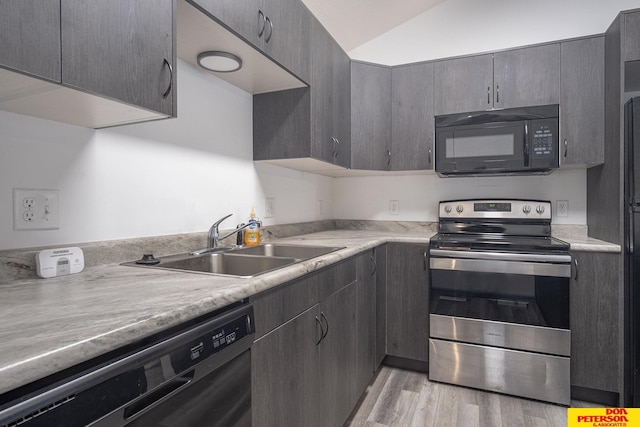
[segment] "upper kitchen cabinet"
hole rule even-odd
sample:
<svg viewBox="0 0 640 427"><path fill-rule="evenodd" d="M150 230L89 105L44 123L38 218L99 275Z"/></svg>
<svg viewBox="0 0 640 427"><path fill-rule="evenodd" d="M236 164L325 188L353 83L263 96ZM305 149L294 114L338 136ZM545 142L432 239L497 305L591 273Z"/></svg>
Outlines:
<svg viewBox="0 0 640 427"><path fill-rule="evenodd" d="M434 64L434 109L436 115L485 110L493 108L493 54L484 55L459 58L449 60L439 61Z"/></svg>
<svg viewBox="0 0 640 427"><path fill-rule="evenodd" d="M554 104L559 104L560 82L560 43L505 51L494 54L494 108L507 108Z"/></svg>
<svg viewBox="0 0 640 427"><path fill-rule="evenodd" d="M86 127L99 128L175 116L175 97L174 0L161 0L90 2L76 0L42 1L6 1L0 2L1 21L0 74L0 109Z"/></svg>
<svg viewBox="0 0 640 427"><path fill-rule="evenodd" d="M254 95L253 111L254 141L254 160L262 160L296 169L328 174L351 165L351 131L349 58L335 41L314 17L311 26L312 31L311 46L312 60L311 87Z"/></svg>
<svg viewBox="0 0 640 427"><path fill-rule="evenodd" d="M352 169L397 171L410 170L427 170L433 168L433 138L434 130L433 89L434 67L433 63L414 64L390 68L383 66L365 63L353 62L351 67Z"/></svg>
<svg viewBox="0 0 640 427"><path fill-rule="evenodd" d="M561 146L560 161L562 165L595 165L604 163L604 37L600 36L564 42L561 43L561 54L560 111Z"/></svg>
<svg viewBox="0 0 640 427"><path fill-rule="evenodd" d="M503 108L523 107L536 105L559 104L560 66L560 44L545 45L511 50L490 54L440 61L435 63L434 78L434 107L436 115Z"/></svg>
<svg viewBox="0 0 640 427"><path fill-rule="evenodd" d="M365 63L351 62L351 142L352 146L351 165L352 169L377 170L390 170L392 161L391 142L391 77L391 67Z"/></svg>
<svg viewBox="0 0 640 427"><path fill-rule="evenodd" d="M62 80L65 85L172 116L175 103L173 93L175 63L173 29L174 0L148 0L95 2L80 0L61 0L62 36Z"/></svg>
<svg viewBox="0 0 640 427"><path fill-rule="evenodd" d="M640 11L635 11L624 14L624 56L623 61L636 61L640 60Z"/></svg>
<svg viewBox="0 0 640 427"><path fill-rule="evenodd" d="M310 76L310 56L309 47L311 35L311 23L312 15L300 0L188 0L193 4L212 16L245 40L265 53L303 81L309 82Z"/></svg>
<svg viewBox="0 0 640 427"><path fill-rule="evenodd" d="M351 145L350 93L351 89L350 74L350 59L337 43L315 18L312 21L312 56L313 60L311 93L312 111L312 156L319 159L344 167L351 167Z"/></svg>
<svg viewBox="0 0 640 427"><path fill-rule="evenodd" d="M2 0L0 4L0 67L5 67L48 80L59 83L61 79L60 15L60 0Z"/></svg>
<svg viewBox="0 0 640 427"><path fill-rule="evenodd" d="M434 107L433 101L434 93L434 63L423 63L405 66L393 67L392 72L392 125L391 148L391 170L433 170Z"/></svg>

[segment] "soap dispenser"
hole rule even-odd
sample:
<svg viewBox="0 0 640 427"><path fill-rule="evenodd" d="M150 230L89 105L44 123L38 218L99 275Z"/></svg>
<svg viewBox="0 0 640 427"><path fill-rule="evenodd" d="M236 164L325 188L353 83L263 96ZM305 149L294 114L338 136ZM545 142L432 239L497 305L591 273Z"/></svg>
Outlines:
<svg viewBox="0 0 640 427"><path fill-rule="evenodd" d="M245 245L250 246L255 246L260 244L260 229L261 223L256 217L255 213L255 209L256 208L252 207L249 219L248 221L249 225L246 229L244 236L244 241Z"/></svg>

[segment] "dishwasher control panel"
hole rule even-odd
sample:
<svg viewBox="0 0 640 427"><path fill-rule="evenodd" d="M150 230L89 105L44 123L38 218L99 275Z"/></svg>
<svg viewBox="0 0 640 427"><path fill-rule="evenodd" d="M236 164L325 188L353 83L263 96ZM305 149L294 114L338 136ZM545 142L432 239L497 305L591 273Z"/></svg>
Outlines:
<svg viewBox="0 0 640 427"><path fill-rule="evenodd" d="M194 340L188 345L183 346L170 354L171 364L175 372L182 372L199 363L204 359L223 350L244 337L252 333L251 328L251 322L246 315L228 323L223 326L210 331Z"/></svg>

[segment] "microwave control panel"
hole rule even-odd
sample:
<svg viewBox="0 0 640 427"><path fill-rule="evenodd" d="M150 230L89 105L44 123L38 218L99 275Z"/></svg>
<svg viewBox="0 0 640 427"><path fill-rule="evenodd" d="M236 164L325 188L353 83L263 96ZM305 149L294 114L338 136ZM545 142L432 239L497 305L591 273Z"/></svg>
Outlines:
<svg viewBox="0 0 640 427"><path fill-rule="evenodd" d="M551 119L531 120L530 141L531 146L530 149L531 164L532 168L537 168L558 167L559 146L558 145L559 138L558 129L558 121Z"/></svg>

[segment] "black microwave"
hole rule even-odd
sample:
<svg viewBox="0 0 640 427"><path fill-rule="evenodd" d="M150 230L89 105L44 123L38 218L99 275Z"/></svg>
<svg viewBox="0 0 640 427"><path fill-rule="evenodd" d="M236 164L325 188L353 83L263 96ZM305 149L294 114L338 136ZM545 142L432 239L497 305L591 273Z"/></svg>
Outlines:
<svg viewBox="0 0 640 427"><path fill-rule="evenodd" d="M494 175L507 174L547 174L559 167L559 105L531 107L485 111L435 116L436 148L436 157L435 170L441 176Z"/></svg>

